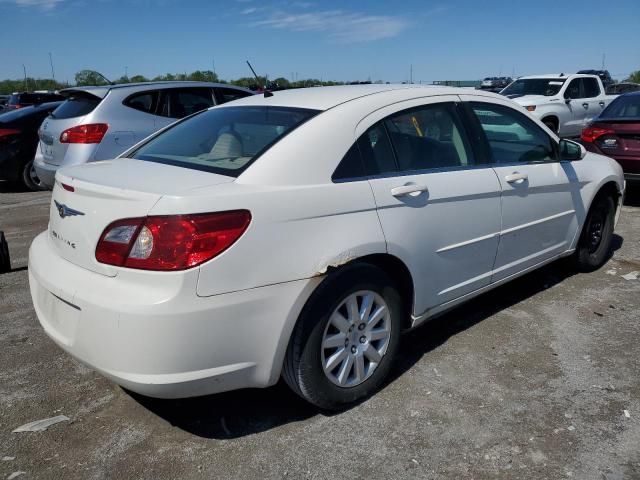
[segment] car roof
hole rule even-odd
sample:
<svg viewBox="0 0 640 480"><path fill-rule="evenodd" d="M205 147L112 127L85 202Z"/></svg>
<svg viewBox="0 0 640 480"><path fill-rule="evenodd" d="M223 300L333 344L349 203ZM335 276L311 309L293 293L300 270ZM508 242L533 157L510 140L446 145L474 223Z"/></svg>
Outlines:
<svg viewBox="0 0 640 480"><path fill-rule="evenodd" d="M284 90L273 92L271 96L256 95L236 100L229 104L223 104L221 108L245 105L266 105L297 108L304 108L316 110L327 110L336 106L365 96L382 94L388 92L403 90L407 90L407 98L416 97L416 90L421 90L420 95L428 96L445 95L455 95L476 90L456 87L431 86L411 84L369 84L365 85L353 85L318 87L305 88Z"/></svg>
<svg viewBox="0 0 640 480"><path fill-rule="evenodd" d="M165 89L187 87L221 87L234 89L254 93L248 89L230 84L226 84L209 82L187 81L160 81L156 82L147 82L120 84L97 86L80 86L67 88L59 91L60 94L68 95L74 92L86 92L103 99L110 90L123 89L129 89L133 91L142 91L150 89L156 89L160 88Z"/></svg>

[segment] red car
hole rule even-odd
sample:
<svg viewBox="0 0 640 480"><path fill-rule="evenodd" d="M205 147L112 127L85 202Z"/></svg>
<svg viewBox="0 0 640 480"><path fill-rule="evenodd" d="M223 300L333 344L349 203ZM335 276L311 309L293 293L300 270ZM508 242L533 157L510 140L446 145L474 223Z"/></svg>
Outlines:
<svg viewBox="0 0 640 480"><path fill-rule="evenodd" d="M616 160L622 167L627 180L640 180L640 92L634 92L619 96L597 117L582 131L581 140L587 150L608 156Z"/></svg>

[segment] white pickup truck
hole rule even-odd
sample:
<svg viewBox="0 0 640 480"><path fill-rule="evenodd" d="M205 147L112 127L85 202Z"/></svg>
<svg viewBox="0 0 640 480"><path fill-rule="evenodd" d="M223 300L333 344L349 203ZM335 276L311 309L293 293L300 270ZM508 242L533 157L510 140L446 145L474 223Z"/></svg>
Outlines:
<svg viewBox="0 0 640 480"><path fill-rule="evenodd" d="M531 113L539 118L553 131L562 137L576 137L580 135L583 127L602 112L617 95L606 95L601 80L597 75L577 74L551 74L549 75L528 76L519 78L502 90L501 94L506 96L523 106Z"/></svg>

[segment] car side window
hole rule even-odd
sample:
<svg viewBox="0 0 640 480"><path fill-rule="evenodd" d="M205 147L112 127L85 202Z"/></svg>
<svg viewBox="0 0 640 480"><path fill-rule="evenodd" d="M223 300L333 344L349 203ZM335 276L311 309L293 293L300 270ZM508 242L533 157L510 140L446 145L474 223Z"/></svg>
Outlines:
<svg viewBox="0 0 640 480"><path fill-rule="evenodd" d="M503 164L543 162L552 162L557 158L553 140L537 125L523 114L512 108L500 105L477 102L472 102L471 107L485 134L489 147L493 162Z"/></svg>
<svg viewBox="0 0 640 480"><path fill-rule="evenodd" d="M581 83L582 83L580 78L576 78L571 81L565 91L564 96L565 99L576 99L583 98L581 90Z"/></svg>
<svg viewBox="0 0 640 480"><path fill-rule="evenodd" d="M251 95L250 93L245 91L228 88L218 87L215 88L216 96L217 100L219 104L225 103L245 97Z"/></svg>
<svg viewBox="0 0 640 480"><path fill-rule="evenodd" d="M366 176L362 157L357 143L356 141L347 152L339 164L332 176L332 180L335 181L360 178Z"/></svg>
<svg viewBox="0 0 640 480"><path fill-rule="evenodd" d="M594 78L582 78L584 90L584 98L592 98L597 97L600 93L600 88L596 79Z"/></svg>
<svg viewBox="0 0 640 480"><path fill-rule="evenodd" d="M169 115L173 118L182 118L213 106L213 99L211 90L208 88L183 88L181 89L173 89L170 96L171 98Z"/></svg>
<svg viewBox="0 0 640 480"><path fill-rule="evenodd" d="M358 140L358 145L362 158L366 175L377 175L392 172L396 172L397 168L393 151L388 135L382 122L378 122L368 129Z"/></svg>
<svg viewBox="0 0 640 480"><path fill-rule="evenodd" d="M420 107L398 113L386 118L384 122L387 129L396 154L399 171L412 171L439 168L468 166L473 163L471 151L455 111L455 105L451 103L439 103Z"/></svg>
<svg viewBox="0 0 640 480"><path fill-rule="evenodd" d="M137 110L144 112L153 114L156 112L158 97L158 91L149 91L136 94L129 97L124 101L124 105Z"/></svg>

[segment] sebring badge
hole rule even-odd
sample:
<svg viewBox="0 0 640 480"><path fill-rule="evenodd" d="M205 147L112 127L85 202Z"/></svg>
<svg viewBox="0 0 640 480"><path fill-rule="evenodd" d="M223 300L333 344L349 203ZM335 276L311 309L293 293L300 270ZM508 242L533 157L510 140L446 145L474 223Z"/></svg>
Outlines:
<svg viewBox="0 0 640 480"><path fill-rule="evenodd" d="M65 205L60 203L55 200L54 201L60 217L63 218L70 216L74 216L85 215L85 213L68 207Z"/></svg>

